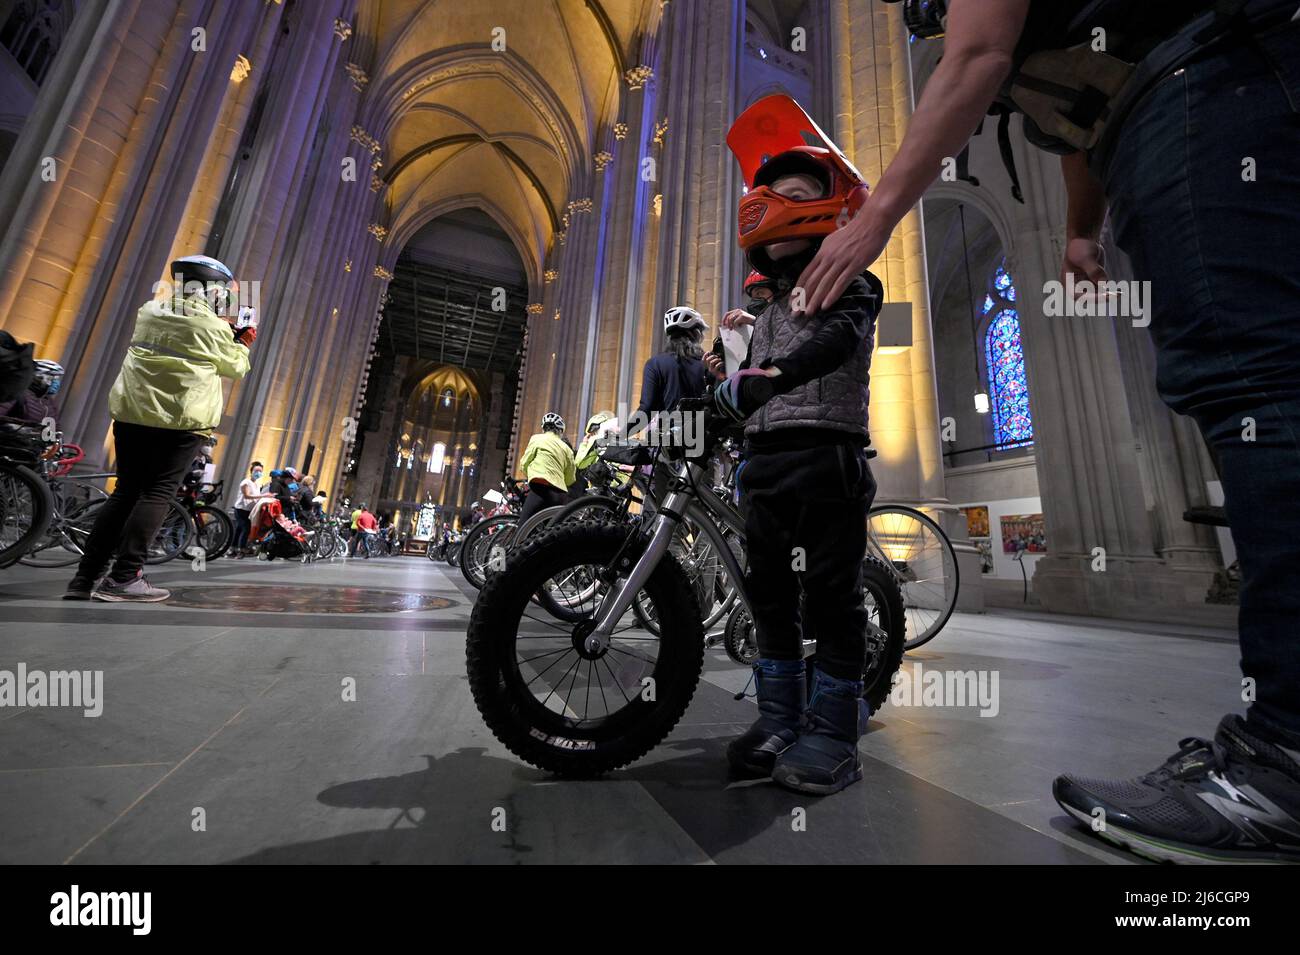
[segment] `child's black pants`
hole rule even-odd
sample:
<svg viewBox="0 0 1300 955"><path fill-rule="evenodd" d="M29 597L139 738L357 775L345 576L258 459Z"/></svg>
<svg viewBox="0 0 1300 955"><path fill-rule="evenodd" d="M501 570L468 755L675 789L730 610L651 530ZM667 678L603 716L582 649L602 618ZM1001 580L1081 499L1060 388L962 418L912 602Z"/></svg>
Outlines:
<svg viewBox="0 0 1300 955"><path fill-rule="evenodd" d="M867 512L877 488L864 450L846 442L795 450L751 450L742 480L746 501L746 543L749 565L745 583L755 614L760 657L793 661L801 658L802 636L817 640L817 665L830 675L847 680L860 680L865 660L866 615L861 568L865 553ZM805 598L801 613L801 584Z"/></svg>

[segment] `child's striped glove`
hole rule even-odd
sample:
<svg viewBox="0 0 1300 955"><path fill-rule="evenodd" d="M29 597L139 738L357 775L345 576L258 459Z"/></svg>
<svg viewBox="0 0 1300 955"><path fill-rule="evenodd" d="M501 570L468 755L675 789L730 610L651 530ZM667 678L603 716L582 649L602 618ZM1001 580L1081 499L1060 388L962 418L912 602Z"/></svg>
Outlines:
<svg viewBox="0 0 1300 955"><path fill-rule="evenodd" d="M713 393L715 409L721 414L735 421L742 422L751 414L774 396L776 392L772 380L763 369L751 368L737 372L717 385Z"/></svg>

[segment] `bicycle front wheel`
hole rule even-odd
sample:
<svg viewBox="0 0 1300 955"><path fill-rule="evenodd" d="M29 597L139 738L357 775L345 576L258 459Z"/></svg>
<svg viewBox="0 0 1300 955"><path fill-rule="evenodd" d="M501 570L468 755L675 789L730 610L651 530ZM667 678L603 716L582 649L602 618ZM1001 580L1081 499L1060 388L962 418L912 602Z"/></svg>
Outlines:
<svg viewBox="0 0 1300 955"><path fill-rule="evenodd" d="M955 551L946 535L933 519L915 508L898 505L885 505L871 509L868 515L868 555L877 558L893 571L902 590L906 621L906 650L914 649L934 638L948 621L955 606L959 587L959 573Z"/></svg>
<svg viewBox="0 0 1300 955"><path fill-rule="evenodd" d="M532 765L563 775L590 776L613 770L641 757L666 736L686 711L703 667L703 634L687 579L672 556L664 556L645 585L661 622L662 634L656 638L624 619L604 650L588 651L584 638L593 625L600 594L593 593L581 618L566 627L528 614L538 590L562 591L565 581L595 579L615 559L631 529L623 525L586 523L560 526L516 550L503 571L492 574L474 606L467 634L467 667L472 697L489 728L508 749Z"/></svg>

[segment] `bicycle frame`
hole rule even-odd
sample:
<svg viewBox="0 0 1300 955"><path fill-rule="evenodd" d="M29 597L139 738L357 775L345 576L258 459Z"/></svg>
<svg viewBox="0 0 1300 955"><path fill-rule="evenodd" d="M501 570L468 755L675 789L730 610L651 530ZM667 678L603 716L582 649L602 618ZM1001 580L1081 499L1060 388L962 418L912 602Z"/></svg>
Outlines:
<svg viewBox="0 0 1300 955"><path fill-rule="evenodd" d="M587 650L595 653L606 648L617 625L666 553L679 525L689 516L714 545L727 572L736 583L737 596L752 615L752 609L743 585L743 570L713 517L743 538L743 523L735 510L712 494L702 495L697 488L706 475L703 465L694 461L670 466L670 488L662 503L657 507L648 545L630 572L606 593L597 612L595 629L584 639Z"/></svg>

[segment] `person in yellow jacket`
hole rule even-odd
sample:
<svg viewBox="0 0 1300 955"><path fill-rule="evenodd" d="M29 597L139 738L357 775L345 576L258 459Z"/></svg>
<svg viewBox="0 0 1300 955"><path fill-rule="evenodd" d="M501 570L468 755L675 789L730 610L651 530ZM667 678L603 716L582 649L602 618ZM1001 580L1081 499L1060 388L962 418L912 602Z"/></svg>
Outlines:
<svg viewBox="0 0 1300 955"><path fill-rule="evenodd" d="M588 480L583 472L597 461L601 447L599 442L617 434L619 422L612 412L600 411L593 415L587 422L584 438L575 455L575 467L579 475L576 490L584 494L589 488ZM618 486L625 485L630 476L622 470L614 470L613 479Z"/></svg>
<svg viewBox="0 0 1300 955"><path fill-rule="evenodd" d="M598 441L617 429L617 421L613 413L605 411L601 411L594 414L587 422L583 440L579 445L575 457L575 467L580 472L590 466L596 461L599 450Z"/></svg>
<svg viewBox="0 0 1300 955"><path fill-rule="evenodd" d="M250 370L248 349L256 337L256 327L234 329L238 285L228 267L207 256L188 256L172 262L171 274L178 287L172 298L147 302L138 312L130 345L108 399L116 453L117 480L113 494L100 509L74 577L63 596L75 600L158 602L171 596L167 590L151 586L141 573L148 546L160 527L168 505L200 447L220 422L223 410L222 378L240 379Z"/></svg>
<svg viewBox="0 0 1300 955"><path fill-rule="evenodd" d="M520 513L520 522L540 509L568 502L568 487L576 482L576 476L574 451L564 439L565 424L561 416L553 411L543 415L542 431L530 438L519 465L529 485L529 490Z"/></svg>

